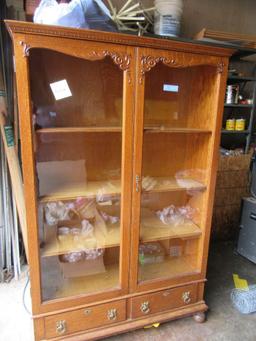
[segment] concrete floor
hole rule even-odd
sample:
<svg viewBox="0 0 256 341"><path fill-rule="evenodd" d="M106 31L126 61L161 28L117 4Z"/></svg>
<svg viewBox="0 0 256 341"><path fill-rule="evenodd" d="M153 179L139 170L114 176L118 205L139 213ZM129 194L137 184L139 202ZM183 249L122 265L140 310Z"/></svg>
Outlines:
<svg viewBox="0 0 256 341"><path fill-rule="evenodd" d="M204 324L198 324L191 318L168 322L163 324L157 328L143 329L105 339L107 341L197 341L256 341L256 314L244 315L235 310L231 304L230 297L231 290L234 286L232 276L233 272L239 274L240 278L244 278L248 280L249 284L256 284L256 265L250 262L238 255L233 254L233 243L220 243L212 245L209 259L208 274L208 280L205 298L207 303L210 308L207 320ZM26 282L25 273L22 279L18 282L13 281L9 284L0 284L0 341L33 341L32 323L31 319L23 307L22 300L22 293ZM29 306L29 291L28 289L25 300Z"/></svg>

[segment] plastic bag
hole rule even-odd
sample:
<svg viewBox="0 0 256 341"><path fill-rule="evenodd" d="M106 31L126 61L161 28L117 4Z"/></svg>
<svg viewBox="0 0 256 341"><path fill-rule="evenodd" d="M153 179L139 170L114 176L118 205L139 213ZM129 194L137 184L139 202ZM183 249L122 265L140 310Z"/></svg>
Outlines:
<svg viewBox="0 0 256 341"><path fill-rule="evenodd" d="M197 210L193 208L188 205L179 207L175 207L174 205L170 205L162 210L157 211L156 214L161 221L165 224L181 225L189 221L190 220L192 220Z"/></svg>
<svg viewBox="0 0 256 341"><path fill-rule="evenodd" d="M62 3L58 4L58 2L54 0L42 0L37 8L36 8L34 16L34 22L42 24L55 25L71 27L80 28L88 28L85 18L83 9L80 0L73 0L69 3Z"/></svg>
<svg viewBox="0 0 256 341"><path fill-rule="evenodd" d="M59 220L70 220L70 214L69 216L70 211L69 207L62 202L60 201L58 202L51 202L46 204L45 207L45 219L47 224L49 225L53 225L57 224Z"/></svg>
<svg viewBox="0 0 256 341"><path fill-rule="evenodd" d="M247 314L256 312L256 285L251 285L250 287L249 285L249 290L233 289L231 293L231 299L234 306L240 313Z"/></svg>

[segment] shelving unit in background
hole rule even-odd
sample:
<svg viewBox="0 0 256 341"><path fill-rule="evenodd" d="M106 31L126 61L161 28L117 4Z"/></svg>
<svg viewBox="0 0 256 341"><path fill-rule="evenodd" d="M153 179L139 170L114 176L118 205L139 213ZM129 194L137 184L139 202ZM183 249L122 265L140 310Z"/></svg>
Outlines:
<svg viewBox="0 0 256 341"><path fill-rule="evenodd" d="M242 94L244 88L248 82L253 82L253 87L251 92L252 96L253 102L252 104L229 104L225 103L224 106L223 127L225 127L226 119L228 119L230 114L230 108L232 111L232 116L239 119L241 117L245 119L245 130L241 131L235 130L228 130L222 129L222 135L221 146L224 147L228 146L228 149L230 149L230 145L235 145L236 143L239 147L242 143L244 146L244 152L248 153L249 150L253 132L253 124L255 112L256 104L256 77L229 76L227 81L227 85L232 84L243 84L242 90L238 92Z"/></svg>

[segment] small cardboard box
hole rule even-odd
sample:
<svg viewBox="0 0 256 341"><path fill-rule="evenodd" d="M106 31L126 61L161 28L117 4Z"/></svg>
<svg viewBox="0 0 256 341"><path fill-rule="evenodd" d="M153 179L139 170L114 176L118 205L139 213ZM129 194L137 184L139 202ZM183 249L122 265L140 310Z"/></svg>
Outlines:
<svg viewBox="0 0 256 341"><path fill-rule="evenodd" d="M103 260L103 255L95 259L91 260L84 260L77 262L63 262L59 261L60 263L60 267L62 271L64 278L71 278L82 277L106 272L106 271Z"/></svg>

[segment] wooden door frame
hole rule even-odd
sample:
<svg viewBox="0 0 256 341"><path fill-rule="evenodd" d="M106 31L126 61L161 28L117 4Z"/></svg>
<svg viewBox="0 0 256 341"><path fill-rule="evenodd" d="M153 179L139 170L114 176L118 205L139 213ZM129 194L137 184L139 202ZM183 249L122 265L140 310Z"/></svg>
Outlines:
<svg viewBox="0 0 256 341"><path fill-rule="evenodd" d="M32 305L33 314L37 316L49 312L62 310L92 303L92 302L105 300L118 297L128 292L129 262L131 195L132 173L132 149L133 127L133 97L135 80L134 79L134 49L128 46L99 43L95 42L47 36L41 36L30 34L13 33L16 67L16 80L18 89L23 89L18 94L19 118L21 138L21 144L22 162L26 209L26 217L28 229L28 244L29 252L28 259L30 270ZM41 275L40 258L39 241L37 223L38 207L37 203L35 165L33 134L31 97L29 71L29 52L35 48L41 48L48 49L76 57L92 61L97 60L101 60L109 56L112 60L120 69L123 73L123 112L122 163L121 204L121 235L120 248L119 273L120 287L92 294L75 296L43 302L41 300L41 285L40 281Z"/></svg>
<svg viewBox="0 0 256 341"><path fill-rule="evenodd" d="M132 203L132 211L131 248L131 271L129 288L131 293L163 288L164 287L173 286L194 281L201 280L205 278L209 240L211 224L211 218L213 202L215 181L217 169L216 164L217 164L218 146L220 134L220 126L222 121L222 117L224 96L224 88L226 80L228 67L227 58L218 56L200 55L185 52L167 51L149 48L136 48L136 83L135 88L136 94L135 98L134 143L134 159L133 168L134 178L142 179L142 162L144 110L145 76L146 72L148 72L160 62L169 67L176 68L181 68L195 66L212 66L216 68L217 80L217 84L216 88L218 92L216 98L215 123L214 123L212 139L209 145L209 152L208 159L212 164L208 172L208 177L207 202L205 205L206 212L204 222L205 226L204 231L199 244L200 249L199 266L200 271L190 275L178 276L170 279L162 278L154 280L150 280L142 283L138 283L138 252L139 246L140 224L141 188L137 192L135 180L133 184Z"/></svg>

